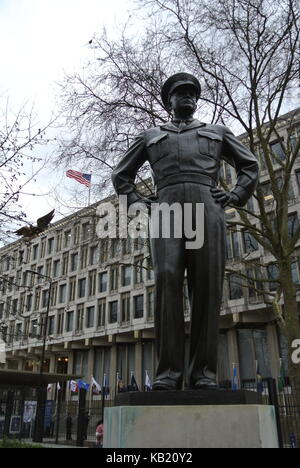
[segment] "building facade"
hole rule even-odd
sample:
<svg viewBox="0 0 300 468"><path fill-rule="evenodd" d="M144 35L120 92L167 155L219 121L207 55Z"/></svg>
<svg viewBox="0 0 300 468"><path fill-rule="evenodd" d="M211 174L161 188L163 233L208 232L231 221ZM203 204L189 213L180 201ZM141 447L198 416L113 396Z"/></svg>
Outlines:
<svg viewBox="0 0 300 468"><path fill-rule="evenodd" d="M38 371L44 340L46 344L44 371L80 375L89 383L92 375L101 385L105 374L108 381L111 397L115 395L118 378L125 386L130 385L132 373L140 388L144 388L146 372L153 379L155 367L154 334L154 279L148 242L142 239L99 239L95 230L98 222L97 209L99 204L117 200L113 197L95 204L53 224L47 231L28 244L21 241L14 242L0 249L0 319L1 335L5 345L5 361L1 365L9 369ZM239 379L245 381L255 380L257 365L263 377L278 377L280 369L280 359L287 362L288 356L272 308L264 302L266 292L260 293L254 281L245 283L234 271L243 273L245 266L243 260L248 259L246 275L254 278L264 274L257 266L260 260L268 264L267 273L269 279L276 279L274 260L255 240L251 234L237 226L231 226L227 234L227 265L231 272L225 281L220 323L219 366L218 377L220 382L230 382L233 375L233 367L237 368ZM289 206L289 227L292 232L298 225L300 205L300 160L297 160L290 181ZM267 171L261 166L261 182L265 187L265 207L272 213L273 203ZM297 297L300 301L300 251L296 248L293 265L293 279L297 289ZM235 183L234 170L224 162L223 176L229 186ZM184 293L184 308L187 337L189 324L188 294ZM227 219L234 224L238 217L237 210L230 208L226 212ZM281 139L288 138L286 119L282 118L282 126L278 130ZM282 158L280 141L277 135L272 144L274 152ZM300 111L293 130L293 139L298 137ZM256 201L254 197L248 202L249 210L256 212ZM253 217L253 224L260 223L258 217ZM274 290L274 285L269 283L269 291ZM252 258L253 262L252 272L249 262Z"/></svg>

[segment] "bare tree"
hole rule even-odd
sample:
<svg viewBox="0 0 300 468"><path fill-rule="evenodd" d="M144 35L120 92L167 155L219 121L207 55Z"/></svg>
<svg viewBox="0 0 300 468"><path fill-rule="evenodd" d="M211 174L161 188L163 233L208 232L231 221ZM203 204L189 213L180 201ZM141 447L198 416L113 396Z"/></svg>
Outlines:
<svg viewBox="0 0 300 468"><path fill-rule="evenodd" d="M267 266L261 258L255 261L262 271L261 277L250 278L246 271L255 264L245 257L241 277L261 292L272 308L290 347L292 342L299 337L299 322L295 288L292 277L293 260L300 236L300 225L289 216L289 185L299 152L300 140L298 130L299 112L287 112L295 107L294 101L299 91L299 48L300 4L296 0L136 0L147 16L143 35L137 39L128 38L125 28L120 39L112 41L105 34L93 39L92 46L98 59L96 68L90 65L83 76L68 77L63 89L66 111L70 114L69 123L73 131L73 138L61 146L61 157L74 161L93 161L94 166L102 169L103 180L108 183L111 167L127 147L130 139L144 128L164 122L168 117L160 100L160 87L166 76L181 69L194 73L200 78L202 89L199 114L209 116L211 122L229 125L242 134L242 138L259 158L265 180L269 181L269 195L263 182L259 183L255 197L255 207L239 209L239 221L233 224L244 230L272 256L276 269L276 278L267 277ZM299 367L290 362L290 375L300 375ZM269 292L269 285L275 281L278 287ZM272 197L272 203L267 202L268 196Z"/></svg>
<svg viewBox="0 0 300 468"><path fill-rule="evenodd" d="M45 133L50 124L42 128L38 128L36 123L34 114L32 109L28 112L25 106L21 107L15 115L9 106L8 101L2 98L2 112L0 116L0 176L1 180L0 199L0 237L1 242L11 239L12 229L21 221L26 223L26 215L23 211L20 201L20 197L30 182L34 181L43 164L43 159L36 154L36 148L49 142L45 137Z"/></svg>

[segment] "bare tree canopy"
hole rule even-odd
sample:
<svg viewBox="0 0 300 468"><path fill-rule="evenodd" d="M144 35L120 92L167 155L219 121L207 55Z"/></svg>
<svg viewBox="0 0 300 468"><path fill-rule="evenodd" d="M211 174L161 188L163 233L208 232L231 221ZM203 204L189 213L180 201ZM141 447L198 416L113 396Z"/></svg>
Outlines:
<svg viewBox="0 0 300 468"><path fill-rule="evenodd" d="M71 132L71 138L61 143L59 160L72 164L77 163L94 170L104 187L109 186L111 170L134 136L144 129L164 122L168 117L160 98L160 88L165 78L173 72L186 71L193 73L200 79L202 90L198 112L202 120L229 125L237 132L242 133L243 140L259 158L264 177L257 189L254 208L239 209L239 220L232 223L245 231L271 255L278 270L276 278L278 288L266 298L290 342L299 336L299 327L296 292L292 279L292 262L300 236L300 225L296 218L290 227L289 194L291 176L297 162L300 147L299 128L300 111L296 109L299 98L300 50L299 46L300 4L297 0L138 0L136 16L142 12L144 19L138 37L134 37L132 28L126 28L118 39L111 40L105 32L92 40L92 44L95 60L87 66L83 73L67 77L62 87L64 109ZM255 279L261 282L259 289L268 290L268 279L265 273ZM266 179L272 202L266 202ZM256 262L265 271L267 266L260 257ZM247 257L244 261L244 270L248 269ZM246 273L242 273L243 277L251 281ZM291 372L299 372L291 367ZM282 297L285 305L282 309Z"/></svg>
<svg viewBox="0 0 300 468"><path fill-rule="evenodd" d="M26 106L21 107L15 115L10 107L7 99L3 97L0 103L1 107L0 122L0 176L1 180L0 199L0 239L1 243L9 240L12 232L12 228L17 226L19 222L26 220L26 213L24 213L20 202L20 197L24 192L25 187L31 182L34 181L43 164L43 158L37 155L35 150L38 146L46 144L49 140L45 139L45 133L50 124L42 128L38 128L35 115L32 108L28 111Z"/></svg>

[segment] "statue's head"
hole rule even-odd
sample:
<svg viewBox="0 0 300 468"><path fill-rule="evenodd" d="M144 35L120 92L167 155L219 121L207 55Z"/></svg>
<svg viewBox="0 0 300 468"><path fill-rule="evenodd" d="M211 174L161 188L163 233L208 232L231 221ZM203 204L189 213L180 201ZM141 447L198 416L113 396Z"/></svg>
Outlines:
<svg viewBox="0 0 300 468"><path fill-rule="evenodd" d="M174 115L187 116L192 115L196 109L196 105L201 93L201 87L197 78L188 73L178 73L168 78L162 87L161 95L164 106L169 111L173 111Z"/></svg>

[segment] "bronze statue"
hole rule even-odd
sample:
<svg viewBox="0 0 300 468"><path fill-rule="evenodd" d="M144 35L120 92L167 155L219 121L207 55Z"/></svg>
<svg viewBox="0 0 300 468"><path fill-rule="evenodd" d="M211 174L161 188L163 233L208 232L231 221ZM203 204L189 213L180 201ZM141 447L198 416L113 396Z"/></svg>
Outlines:
<svg viewBox="0 0 300 468"><path fill-rule="evenodd" d="M183 307L183 285L185 269L187 272L188 288L191 311L187 382L190 388L198 389L209 388L214 389L218 388L216 380L219 326L218 325L222 294L225 265L226 233L224 208L228 205L243 206L254 192L258 177L258 164L254 155L225 126L206 124L193 118L201 91L198 79L187 73L177 73L169 78L163 85L161 95L164 106L172 112L173 119L166 124L146 130L137 137L113 172L112 179L117 194L127 194L129 204L142 200L150 207L152 201L137 192L135 184L135 175L144 162L149 161L159 203L190 203L194 209L197 203L204 203L204 244L202 248L191 250L185 248L185 238L151 238L151 244L156 286L155 317L156 346L158 361L156 376L153 386L153 390L182 390L184 372L185 334ZM237 174L237 182L232 191L226 192L218 188L220 163L222 158L234 166Z"/></svg>

